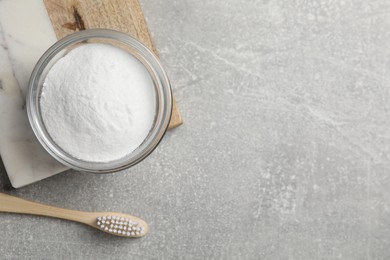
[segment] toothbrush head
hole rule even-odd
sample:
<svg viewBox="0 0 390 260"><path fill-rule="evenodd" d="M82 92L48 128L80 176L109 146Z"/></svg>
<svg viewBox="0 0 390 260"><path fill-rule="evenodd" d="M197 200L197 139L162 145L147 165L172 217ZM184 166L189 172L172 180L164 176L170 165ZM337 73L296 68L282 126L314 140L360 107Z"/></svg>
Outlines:
<svg viewBox="0 0 390 260"><path fill-rule="evenodd" d="M99 229L107 233L119 236L126 237L141 237L145 235L147 231L147 227L146 224L134 219L113 215L103 216L97 218L96 223Z"/></svg>

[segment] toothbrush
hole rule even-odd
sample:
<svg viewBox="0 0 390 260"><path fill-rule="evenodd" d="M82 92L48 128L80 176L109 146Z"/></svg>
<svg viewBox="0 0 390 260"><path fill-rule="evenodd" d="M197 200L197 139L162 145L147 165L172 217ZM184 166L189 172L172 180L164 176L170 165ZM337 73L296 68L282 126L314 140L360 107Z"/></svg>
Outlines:
<svg viewBox="0 0 390 260"><path fill-rule="evenodd" d="M124 237L143 237L148 231L148 226L146 222L139 218L127 214L111 212L86 212L67 209L55 207L23 199L2 193L0 193L0 212L27 214L37 215L50 217L68 220L81 223L92 227L113 235Z"/></svg>

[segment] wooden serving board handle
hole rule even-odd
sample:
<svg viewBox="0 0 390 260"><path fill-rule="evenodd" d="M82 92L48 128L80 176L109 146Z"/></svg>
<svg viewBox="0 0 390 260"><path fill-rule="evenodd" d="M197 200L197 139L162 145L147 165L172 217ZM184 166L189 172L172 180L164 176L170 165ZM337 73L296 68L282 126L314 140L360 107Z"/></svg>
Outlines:
<svg viewBox="0 0 390 260"><path fill-rule="evenodd" d="M138 39L152 50L158 55L157 51L154 45L139 2L138 0L44 0L45 5L47 10L57 37L59 39L78 30L97 28L103 28L112 29L126 33ZM170 129L180 126L183 122L174 97L172 116L169 126Z"/></svg>

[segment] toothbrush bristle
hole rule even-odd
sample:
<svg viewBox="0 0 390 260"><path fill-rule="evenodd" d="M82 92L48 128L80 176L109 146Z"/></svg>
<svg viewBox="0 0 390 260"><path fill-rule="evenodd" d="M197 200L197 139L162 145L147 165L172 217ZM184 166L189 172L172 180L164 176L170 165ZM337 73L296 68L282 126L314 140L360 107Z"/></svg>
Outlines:
<svg viewBox="0 0 390 260"><path fill-rule="evenodd" d="M101 216L103 217L98 217L96 223L99 228L103 231L113 234L118 235L129 237L140 236L144 235L145 231L145 227L141 224L136 221L130 219L117 216Z"/></svg>

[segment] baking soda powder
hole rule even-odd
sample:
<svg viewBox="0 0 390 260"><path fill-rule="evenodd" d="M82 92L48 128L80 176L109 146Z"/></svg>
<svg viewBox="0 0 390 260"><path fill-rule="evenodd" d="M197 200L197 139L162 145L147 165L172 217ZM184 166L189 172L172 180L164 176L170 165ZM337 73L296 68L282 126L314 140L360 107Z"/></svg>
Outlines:
<svg viewBox="0 0 390 260"><path fill-rule="evenodd" d="M47 74L43 86L40 101L40 106L44 124L51 138L66 152L79 159L92 162L106 162L120 159L135 150L146 138L153 125L156 108L156 94L154 88L153 81L144 65L134 57L122 49L106 44L85 44L74 49L57 61Z"/></svg>

